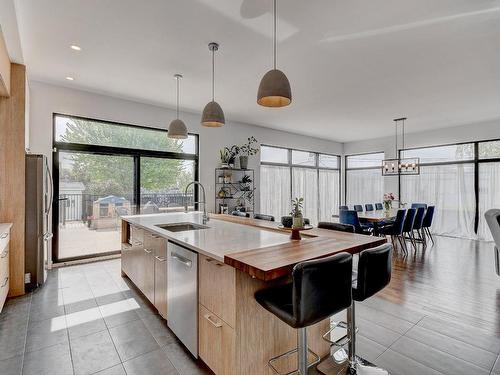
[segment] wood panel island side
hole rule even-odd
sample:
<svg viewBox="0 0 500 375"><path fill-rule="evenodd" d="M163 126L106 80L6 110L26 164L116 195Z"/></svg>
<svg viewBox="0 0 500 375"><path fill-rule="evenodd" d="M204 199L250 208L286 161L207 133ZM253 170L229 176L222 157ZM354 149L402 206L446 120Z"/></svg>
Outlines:
<svg viewBox="0 0 500 375"><path fill-rule="evenodd" d="M323 257L344 251L355 253L384 243L386 239L325 230L313 229L300 241L291 241L288 232L278 229L277 224L258 220L213 214L204 229L174 232L163 229L157 225L181 223L203 224L201 212L130 216L122 219L122 275L127 276L168 322L167 290L168 250L169 243L181 246L198 254L198 355L215 374L272 374L266 363L270 358L295 348L297 344L296 331L264 309L255 301L254 294L257 290L289 282L292 268L296 263L306 260ZM308 346L321 357L328 355L329 346L321 337L330 327L327 319L311 327L308 331ZM290 368L295 367L295 362L291 361L285 365Z"/></svg>

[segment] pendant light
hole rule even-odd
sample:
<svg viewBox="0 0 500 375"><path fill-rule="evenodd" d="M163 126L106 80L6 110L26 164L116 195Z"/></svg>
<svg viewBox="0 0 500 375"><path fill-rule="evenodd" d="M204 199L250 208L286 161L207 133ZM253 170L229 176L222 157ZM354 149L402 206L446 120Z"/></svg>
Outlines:
<svg viewBox="0 0 500 375"><path fill-rule="evenodd" d="M289 81L285 74L280 70L276 69L277 61L277 0L273 0L273 61L273 69L268 71L262 78L258 89L257 98L257 103L262 106L269 107L283 107L289 105L292 99L291 89Z"/></svg>
<svg viewBox="0 0 500 375"><path fill-rule="evenodd" d="M382 169L382 176L401 175L419 175L420 171L419 166L420 162L420 158L407 158L401 159L399 154L398 143L398 124L401 123L402 125L402 150L405 150L405 123L406 117L403 117L392 120L395 122L395 154L396 158L392 159L387 159L383 160Z"/></svg>
<svg viewBox="0 0 500 375"><path fill-rule="evenodd" d="M176 119L171 122L169 126L167 136L174 139L184 139L188 138L187 128L183 121L179 119L179 102L180 80L184 77L180 74L175 74L174 77L176 80L176 91L177 95L176 110Z"/></svg>
<svg viewBox="0 0 500 375"><path fill-rule="evenodd" d="M201 125L208 127L222 127L225 123L225 118L224 113L220 105L214 100L215 92L215 51L217 51L219 47L218 43L212 42L207 46L212 53L212 100L204 108L202 114Z"/></svg>

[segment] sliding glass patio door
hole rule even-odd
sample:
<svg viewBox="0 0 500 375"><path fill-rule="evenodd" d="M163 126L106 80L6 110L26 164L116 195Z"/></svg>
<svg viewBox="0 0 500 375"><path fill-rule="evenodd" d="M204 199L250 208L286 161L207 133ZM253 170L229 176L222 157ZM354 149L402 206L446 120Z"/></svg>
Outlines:
<svg viewBox="0 0 500 375"><path fill-rule="evenodd" d="M166 130L88 119L79 117L54 114L54 134L53 175L56 198L53 202L52 228L54 233L52 255L54 262L75 260L120 252L121 216L142 213L157 213L184 210L184 188L191 182L198 179L198 136L191 134L184 140L168 139ZM198 190L190 189L188 203L193 209Z"/></svg>
<svg viewBox="0 0 500 375"><path fill-rule="evenodd" d="M59 204L57 229L58 233L58 259L72 259L112 253L120 250L120 231L121 227L120 216L134 213L134 158L129 156L106 155L69 151L64 151L57 154L59 167L58 190L58 200Z"/></svg>

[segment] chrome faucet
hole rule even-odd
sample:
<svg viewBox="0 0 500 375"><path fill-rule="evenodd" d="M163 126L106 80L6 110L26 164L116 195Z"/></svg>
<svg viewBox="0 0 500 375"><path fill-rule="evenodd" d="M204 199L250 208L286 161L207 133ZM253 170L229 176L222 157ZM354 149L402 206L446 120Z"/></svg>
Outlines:
<svg viewBox="0 0 500 375"><path fill-rule="evenodd" d="M184 199L185 203L185 213L189 212L188 211L188 203L187 194L188 188L192 185L199 185L201 188L203 196L203 201L194 202L192 203L199 204L203 203L203 224L206 224L209 220L206 209L206 204L207 206L205 191L204 187L201 183L197 181L193 181L188 184L185 189Z"/></svg>

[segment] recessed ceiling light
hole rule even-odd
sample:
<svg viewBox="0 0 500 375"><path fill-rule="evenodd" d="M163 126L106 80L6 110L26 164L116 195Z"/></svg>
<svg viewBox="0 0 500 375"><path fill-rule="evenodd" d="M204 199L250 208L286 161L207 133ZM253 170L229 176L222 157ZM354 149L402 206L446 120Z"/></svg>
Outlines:
<svg viewBox="0 0 500 375"><path fill-rule="evenodd" d="M81 47L77 45L71 45L70 48L76 51L81 51Z"/></svg>
<svg viewBox="0 0 500 375"><path fill-rule="evenodd" d="M65 80L74 81L74 78L70 76L66 76L65 78L67 79Z"/></svg>

